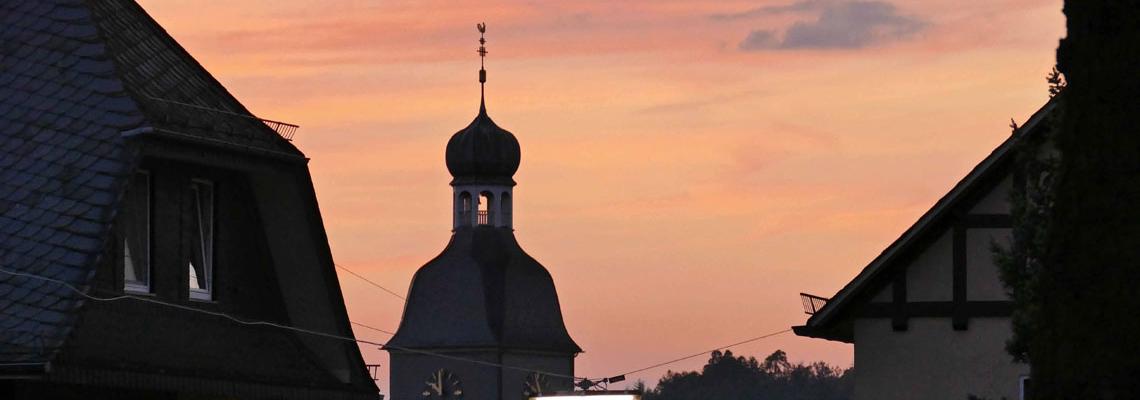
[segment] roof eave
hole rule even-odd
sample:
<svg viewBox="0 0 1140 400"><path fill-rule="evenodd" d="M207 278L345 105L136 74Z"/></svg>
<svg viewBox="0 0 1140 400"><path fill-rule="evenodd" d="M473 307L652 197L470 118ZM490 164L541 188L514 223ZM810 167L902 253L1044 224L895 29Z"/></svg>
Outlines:
<svg viewBox="0 0 1140 400"><path fill-rule="evenodd" d="M830 330L820 329L806 325L792 327L793 332L798 336L822 339L846 343L853 343L853 339L852 335Z"/></svg>

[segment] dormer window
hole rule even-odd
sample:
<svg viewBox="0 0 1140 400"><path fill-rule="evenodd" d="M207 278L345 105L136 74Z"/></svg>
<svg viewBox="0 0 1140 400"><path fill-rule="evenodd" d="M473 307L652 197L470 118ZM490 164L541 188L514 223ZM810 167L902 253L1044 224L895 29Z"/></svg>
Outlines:
<svg viewBox="0 0 1140 400"><path fill-rule="evenodd" d="M150 185L150 175L148 171L140 170L135 173L130 182L124 200L122 210L120 215L121 243L120 259L123 273L123 288L124 292L145 293L151 293L151 237L150 222L151 218Z"/></svg>
<svg viewBox="0 0 1140 400"><path fill-rule="evenodd" d="M194 300L213 301L214 235L214 182L202 179L192 179L190 187L190 229L188 233L190 240L190 256L188 262L188 281L189 297Z"/></svg>

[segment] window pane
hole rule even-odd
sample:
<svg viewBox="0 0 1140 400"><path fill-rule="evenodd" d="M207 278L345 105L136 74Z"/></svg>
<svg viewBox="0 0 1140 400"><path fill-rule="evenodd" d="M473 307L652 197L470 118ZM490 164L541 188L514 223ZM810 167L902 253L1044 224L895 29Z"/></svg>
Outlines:
<svg viewBox="0 0 1140 400"><path fill-rule="evenodd" d="M191 186L191 250L188 268L190 293L192 298L209 300L212 288L213 252L214 220L214 197L213 186L209 181L195 180Z"/></svg>
<svg viewBox="0 0 1140 400"><path fill-rule="evenodd" d="M150 281L150 203L149 199L150 189L149 175L144 170L135 174L126 193L125 200L120 219L123 233L123 240L121 252L124 278L124 289L132 291L149 291Z"/></svg>

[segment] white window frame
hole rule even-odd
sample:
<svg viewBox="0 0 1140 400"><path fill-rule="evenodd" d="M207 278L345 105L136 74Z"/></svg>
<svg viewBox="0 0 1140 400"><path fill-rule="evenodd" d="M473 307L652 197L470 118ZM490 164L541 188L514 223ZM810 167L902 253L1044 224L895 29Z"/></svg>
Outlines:
<svg viewBox="0 0 1140 400"><path fill-rule="evenodd" d="M194 178L191 182L191 189L193 196L193 218L199 219L196 224L199 230L193 240L209 240L201 243L196 246L202 250L202 270L205 274L205 288L196 288L190 287L190 277L189 272L194 269L188 263L187 278L187 285L190 300L213 301L214 277L214 254L216 215L215 203L216 189L214 182L206 179ZM208 237L203 230L202 214L199 187L209 187L210 196L207 200L209 209L209 227L210 231Z"/></svg>
<svg viewBox="0 0 1140 400"><path fill-rule="evenodd" d="M124 225L123 230L123 252L120 256L123 262L123 268L122 272L123 280L123 291L126 292L140 294L152 294L152 288L153 276L151 242L152 203L151 192L151 176L149 170L137 170L132 178L135 179L143 178L145 194L145 230L143 233L144 243L142 248L145 252L144 258L147 271L146 276L146 282L141 282L130 279L126 276L126 253L129 252L126 235L129 235L129 228ZM128 209L124 212L137 212L137 210L131 210ZM137 258L139 255L132 255L131 258Z"/></svg>

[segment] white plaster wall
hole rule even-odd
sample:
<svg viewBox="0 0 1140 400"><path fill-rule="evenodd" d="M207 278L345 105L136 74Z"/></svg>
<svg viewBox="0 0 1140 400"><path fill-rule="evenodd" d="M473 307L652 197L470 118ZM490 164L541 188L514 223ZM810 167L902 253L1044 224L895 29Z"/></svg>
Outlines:
<svg viewBox="0 0 1140 400"><path fill-rule="evenodd" d="M1009 196L1012 188L1012 175L1008 175L999 183L986 195L970 210L970 214L1010 214Z"/></svg>
<svg viewBox="0 0 1140 400"><path fill-rule="evenodd" d="M872 299L871 301L877 303L893 302L893 283L889 283L884 286Z"/></svg>
<svg viewBox="0 0 1140 400"><path fill-rule="evenodd" d="M996 228L994 229L970 229L966 230L967 252L966 260L967 264L967 299L971 301L990 301L1009 300L1001 281L998 268L995 262L992 247L993 243L1008 249L1011 232L1009 228Z"/></svg>
<svg viewBox="0 0 1140 400"><path fill-rule="evenodd" d="M952 301L953 279L952 234L947 230L937 237L939 238L929 246L906 268L907 296L908 301Z"/></svg>
<svg viewBox="0 0 1140 400"><path fill-rule="evenodd" d="M950 318L912 318L906 331L892 331L889 318L857 319L854 326L855 368L855 400L926 399L964 400L971 394L990 399L1018 399L1019 377L1028 373L1028 365L1014 363L1004 349L1004 344L1010 334L1009 318L972 318L967 331L953 331Z"/></svg>

